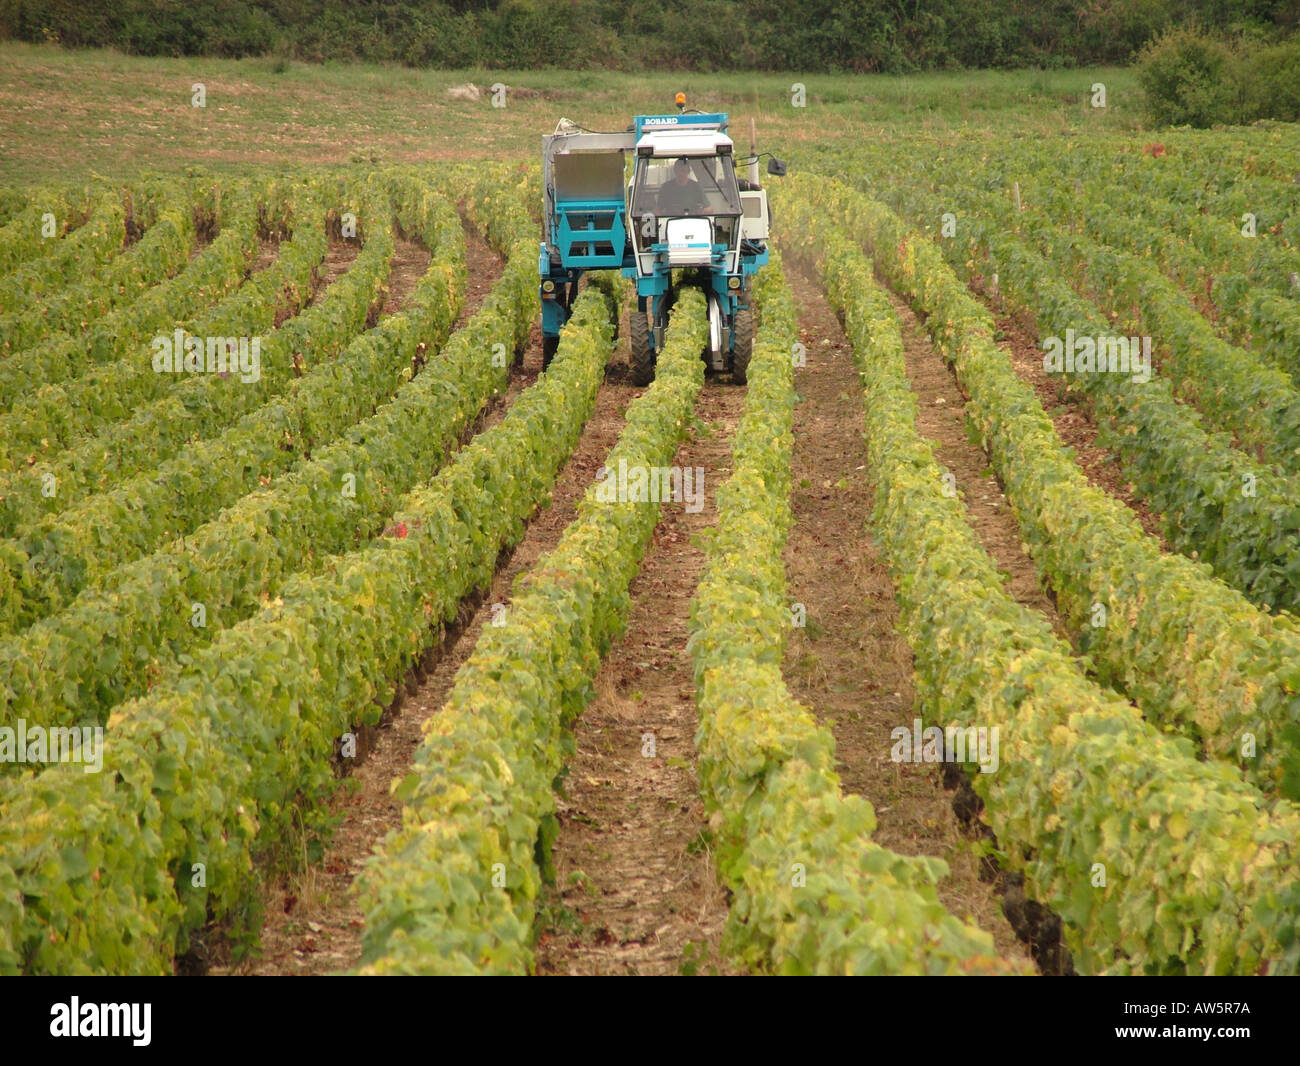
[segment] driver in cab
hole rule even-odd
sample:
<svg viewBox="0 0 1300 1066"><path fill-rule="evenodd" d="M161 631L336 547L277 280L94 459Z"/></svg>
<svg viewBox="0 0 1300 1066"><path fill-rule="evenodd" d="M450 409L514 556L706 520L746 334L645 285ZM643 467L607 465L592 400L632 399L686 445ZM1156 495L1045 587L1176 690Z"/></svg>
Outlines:
<svg viewBox="0 0 1300 1066"><path fill-rule="evenodd" d="M673 180L661 187L658 196L659 214L666 216L701 214L708 208L708 198L698 182L692 178L690 163L687 157L680 157L675 160L673 167Z"/></svg>

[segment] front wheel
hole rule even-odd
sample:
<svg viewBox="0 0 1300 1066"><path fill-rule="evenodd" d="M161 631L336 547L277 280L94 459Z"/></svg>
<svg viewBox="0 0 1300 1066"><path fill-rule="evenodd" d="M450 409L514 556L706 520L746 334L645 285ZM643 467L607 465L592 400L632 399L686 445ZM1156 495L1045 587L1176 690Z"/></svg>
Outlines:
<svg viewBox="0 0 1300 1066"><path fill-rule="evenodd" d="M655 355L651 347L651 335L648 317L645 312L635 309L630 312L629 336L631 377L634 385L643 386L650 384L654 377Z"/></svg>
<svg viewBox="0 0 1300 1066"><path fill-rule="evenodd" d="M733 352L733 383L741 385L747 384L747 373L753 350L754 332L752 313L751 308L739 308L733 316L733 331L734 335Z"/></svg>

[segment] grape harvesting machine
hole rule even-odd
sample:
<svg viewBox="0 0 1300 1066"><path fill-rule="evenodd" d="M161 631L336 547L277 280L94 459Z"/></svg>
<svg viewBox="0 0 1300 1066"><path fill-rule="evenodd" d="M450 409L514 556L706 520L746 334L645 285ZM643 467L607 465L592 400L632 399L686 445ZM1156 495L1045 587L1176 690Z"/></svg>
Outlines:
<svg viewBox="0 0 1300 1066"><path fill-rule="evenodd" d="M650 383L677 284L697 284L705 293L709 317L708 366L716 372L731 372L734 381L744 385L753 345L751 278L768 259L770 216L767 194L758 180L758 153L743 160L748 178L738 178L733 139L727 134L728 114L687 110L684 94L677 94L677 114L637 116L624 132L591 132L563 118L553 134L542 137L545 235L539 260L544 366L553 357L583 272L616 268L636 282L637 303L628 330L634 383ZM770 156L768 174L784 175L785 164Z"/></svg>

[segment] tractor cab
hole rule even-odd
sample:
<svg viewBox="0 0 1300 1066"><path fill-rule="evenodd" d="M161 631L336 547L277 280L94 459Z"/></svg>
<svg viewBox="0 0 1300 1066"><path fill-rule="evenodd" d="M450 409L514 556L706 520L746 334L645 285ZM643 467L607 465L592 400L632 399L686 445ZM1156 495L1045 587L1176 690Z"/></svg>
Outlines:
<svg viewBox="0 0 1300 1066"><path fill-rule="evenodd" d="M686 135L653 134L641 139L629 191L629 217L633 221L632 234L638 256L649 256L644 273L651 273L654 244L666 245L669 267L711 265L717 257L724 259L729 273L736 273L735 257L739 247L740 223L743 213L730 139L720 134Z"/></svg>

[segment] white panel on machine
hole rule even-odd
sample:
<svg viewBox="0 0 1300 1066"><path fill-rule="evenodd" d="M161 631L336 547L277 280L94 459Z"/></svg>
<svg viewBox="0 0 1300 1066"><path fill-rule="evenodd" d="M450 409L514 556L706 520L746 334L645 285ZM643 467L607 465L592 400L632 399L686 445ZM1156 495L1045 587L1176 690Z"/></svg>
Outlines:
<svg viewBox="0 0 1300 1066"><path fill-rule="evenodd" d="M766 190L742 190L740 194L743 212L741 223L741 238L753 241L766 241L769 235L769 220Z"/></svg>
<svg viewBox="0 0 1300 1066"><path fill-rule="evenodd" d="M670 266L708 265L711 261L712 227L709 218L673 218L666 223L666 241L669 253Z"/></svg>

